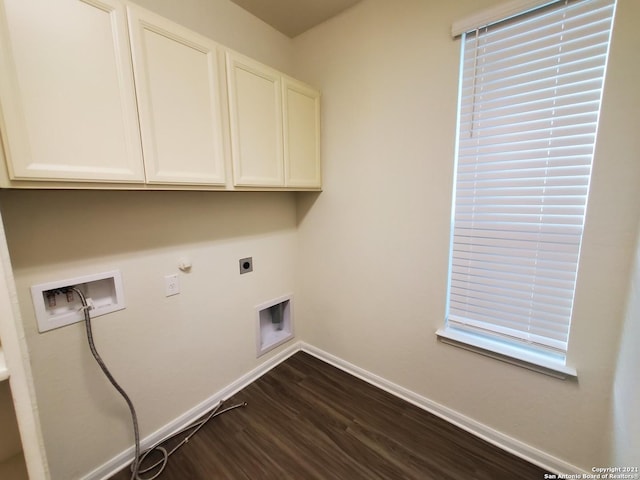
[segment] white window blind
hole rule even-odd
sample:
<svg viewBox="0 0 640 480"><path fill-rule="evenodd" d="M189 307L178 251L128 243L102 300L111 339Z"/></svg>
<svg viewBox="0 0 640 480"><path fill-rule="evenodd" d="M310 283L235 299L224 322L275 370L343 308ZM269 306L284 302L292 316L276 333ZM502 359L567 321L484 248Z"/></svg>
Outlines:
<svg viewBox="0 0 640 480"><path fill-rule="evenodd" d="M615 0L566 0L463 35L459 120L447 327L482 334L535 349L564 355L567 349L578 263Z"/></svg>

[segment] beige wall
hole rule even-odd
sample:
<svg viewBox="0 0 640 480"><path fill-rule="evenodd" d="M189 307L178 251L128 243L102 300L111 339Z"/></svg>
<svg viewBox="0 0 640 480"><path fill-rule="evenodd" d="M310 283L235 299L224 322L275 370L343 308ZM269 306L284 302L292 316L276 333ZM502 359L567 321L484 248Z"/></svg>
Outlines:
<svg viewBox="0 0 640 480"><path fill-rule="evenodd" d="M34 284L118 268L122 274L127 309L94 320L94 334L98 350L139 410L141 434L147 436L241 377L265 359L256 360L255 305L294 291L292 254L296 247L294 194L280 193L38 191L2 191L0 200L31 359L43 434L53 480L78 478L113 458L132 444L132 432L126 405L100 372L89 352L82 323L38 334L28 287ZM164 297L164 274L179 273L181 294L168 298ZM246 256L254 257L254 273L240 276L237 260ZM178 261L186 254L194 264L190 273L179 272Z"/></svg>
<svg viewBox="0 0 640 480"><path fill-rule="evenodd" d="M612 412L613 422L613 435L611 447L613 465L628 466L640 466L640 409L638 405L640 397L640 376L638 370L640 363L640 348L638 340L640 339L640 242L636 254L635 266L630 287L628 305L619 353L613 392L613 408Z"/></svg>
<svg viewBox="0 0 640 480"><path fill-rule="evenodd" d="M323 194L302 196L299 205L300 278L298 315L305 320L297 331L305 341L511 437L583 469L610 464L608 453L609 416L612 381L639 216L640 152L637 130L640 121L639 42L633 19L640 18L640 4L635 0L620 0L592 184L568 363L578 369L578 381L562 381L436 342L435 332L444 322L459 51L459 43L448 36L451 21L499 1L365 0L349 11L294 40L296 74L323 91L323 144L325 187Z"/></svg>

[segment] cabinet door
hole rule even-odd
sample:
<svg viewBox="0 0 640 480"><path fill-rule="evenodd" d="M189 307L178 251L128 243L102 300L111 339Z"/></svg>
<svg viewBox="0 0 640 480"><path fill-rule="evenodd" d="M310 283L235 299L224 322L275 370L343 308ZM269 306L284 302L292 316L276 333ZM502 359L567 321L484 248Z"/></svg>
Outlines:
<svg viewBox="0 0 640 480"><path fill-rule="evenodd" d="M0 0L0 102L2 106L2 132L10 179L18 180L54 180L142 182L144 175L124 5L116 0Z"/></svg>
<svg viewBox="0 0 640 480"><path fill-rule="evenodd" d="M220 107L220 85L218 73L218 46L210 40L148 11L128 5L133 58L147 182L154 183L225 185L225 169Z"/></svg>
<svg viewBox="0 0 640 480"><path fill-rule="evenodd" d="M231 52L227 52L227 68L234 176L234 185L239 186L284 186L282 123L282 103L281 78L279 73L254 61Z"/></svg>
<svg viewBox="0 0 640 480"><path fill-rule="evenodd" d="M320 95L318 91L290 78L284 78L283 83L284 117L284 133L285 183L286 187L321 188L320 142Z"/></svg>

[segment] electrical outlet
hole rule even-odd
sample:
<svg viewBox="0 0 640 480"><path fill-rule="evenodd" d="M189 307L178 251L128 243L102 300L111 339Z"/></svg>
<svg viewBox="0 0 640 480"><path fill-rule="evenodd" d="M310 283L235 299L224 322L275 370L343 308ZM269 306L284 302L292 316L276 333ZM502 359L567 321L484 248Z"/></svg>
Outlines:
<svg viewBox="0 0 640 480"><path fill-rule="evenodd" d="M247 257L239 260L240 274L243 274L248 273L253 271L253 266L252 257Z"/></svg>
<svg viewBox="0 0 640 480"><path fill-rule="evenodd" d="M175 295L180 293L180 288L179 279L177 274L174 274L165 276L165 296L167 297Z"/></svg>

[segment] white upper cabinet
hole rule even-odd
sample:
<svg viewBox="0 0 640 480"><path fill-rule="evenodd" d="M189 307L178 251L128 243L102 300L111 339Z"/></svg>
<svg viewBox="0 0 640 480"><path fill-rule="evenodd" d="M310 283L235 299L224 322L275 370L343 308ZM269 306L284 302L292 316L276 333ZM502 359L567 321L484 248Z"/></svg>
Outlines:
<svg viewBox="0 0 640 480"><path fill-rule="evenodd" d="M2 106L2 132L9 177L13 180L45 180L131 182L144 182L144 174L126 21L126 13L122 3L112 0L0 0L0 102Z"/></svg>
<svg viewBox="0 0 640 480"><path fill-rule="evenodd" d="M0 0L0 187L24 188L239 189L277 189L306 190L321 189L319 92L271 68L220 46L214 41L125 0Z"/></svg>
<svg viewBox="0 0 640 480"><path fill-rule="evenodd" d="M147 183L219 185L225 185L225 169L220 100L220 76L218 70L218 45L210 40L148 11L129 5L128 12L132 52Z"/></svg>
<svg viewBox="0 0 640 480"><path fill-rule="evenodd" d="M293 79L285 78L283 82L284 120L284 146L285 186L289 187L312 188L321 188L320 141L320 95L318 91Z"/></svg>
<svg viewBox="0 0 640 480"><path fill-rule="evenodd" d="M227 51L227 67L228 89L234 182L238 186L284 186L282 96L281 75L274 70L239 54Z"/></svg>
<svg viewBox="0 0 640 480"><path fill-rule="evenodd" d="M318 189L322 187L322 180L320 164L320 93L307 85L292 79L264 65L231 51L227 51L227 84L229 99L229 114L231 125L231 149L233 161L233 184L242 187L281 187L295 189Z"/></svg>
<svg viewBox="0 0 640 480"><path fill-rule="evenodd" d="M321 189L320 146L320 95L318 91L302 83L292 79L266 66L233 52L227 51L227 74L234 184L241 187L280 187L296 189Z"/></svg>

